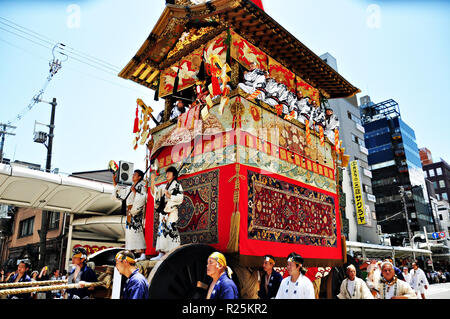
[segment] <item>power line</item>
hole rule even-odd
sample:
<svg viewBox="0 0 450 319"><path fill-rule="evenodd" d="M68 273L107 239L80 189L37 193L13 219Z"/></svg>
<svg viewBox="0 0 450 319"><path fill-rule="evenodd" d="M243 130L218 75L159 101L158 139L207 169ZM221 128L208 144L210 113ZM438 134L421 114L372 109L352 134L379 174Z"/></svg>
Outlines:
<svg viewBox="0 0 450 319"><path fill-rule="evenodd" d="M70 66L66 66L65 68L70 70L84 75L93 78L110 84L116 86L144 95L149 93L148 92L144 92L137 89L125 86L119 83L117 83L89 73L81 71L79 68L74 68ZM4 39L0 38L0 42L1 41L17 49L25 52L29 54L30 55L37 57L43 60L48 60L42 56L30 51L20 46L18 46ZM114 79L118 79L116 75L114 73ZM112 73L107 72L110 74Z"/></svg>
<svg viewBox="0 0 450 319"><path fill-rule="evenodd" d="M53 46L59 42L37 32L20 25L5 18L1 17L0 19L5 20L7 23L0 21L1 23L17 30ZM86 53L84 53L70 46L65 46L64 50L68 51L73 54L83 58L105 66L114 69L114 71L120 71L120 68L110 63L105 61Z"/></svg>

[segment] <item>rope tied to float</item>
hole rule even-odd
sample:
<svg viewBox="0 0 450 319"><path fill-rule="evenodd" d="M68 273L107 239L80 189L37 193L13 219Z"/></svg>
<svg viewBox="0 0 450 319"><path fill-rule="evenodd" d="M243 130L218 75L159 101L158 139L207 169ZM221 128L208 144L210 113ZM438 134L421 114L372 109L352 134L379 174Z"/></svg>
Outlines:
<svg viewBox="0 0 450 319"><path fill-rule="evenodd" d="M48 286L40 287L33 287L25 288L9 289L1 290L0 292L0 296L5 295L26 294L26 293L43 292L57 290L73 289L77 289L95 287L102 286L106 284L105 282L97 282L95 283L79 283L75 284L57 285Z"/></svg>
<svg viewBox="0 0 450 319"><path fill-rule="evenodd" d="M47 281L27 282L6 283L0 284L0 289L15 288L23 287L36 286L41 286L57 284L63 284L69 282L66 280L52 280L51 281Z"/></svg>
<svg viewBox="0 0 450 319"><path fill-rule="evenodd" d="M0 288L7 287L26 287L28 288L24 288L8 289L0 290L0 296L22 294L40 292L54 291L70 289L78 289L96 287L103 286L109 289L111 285L112 281L112 277L110 273L105 273L99 276L99 282L81 282L73 284L67 284L67 282L67 280L34 282L26 282L18 283L4 284L0 285ZM50 285L51 286L35 287L27 287L27 286L42 285ZM66 283L64 284L57 285L54 283Z"/></svg>

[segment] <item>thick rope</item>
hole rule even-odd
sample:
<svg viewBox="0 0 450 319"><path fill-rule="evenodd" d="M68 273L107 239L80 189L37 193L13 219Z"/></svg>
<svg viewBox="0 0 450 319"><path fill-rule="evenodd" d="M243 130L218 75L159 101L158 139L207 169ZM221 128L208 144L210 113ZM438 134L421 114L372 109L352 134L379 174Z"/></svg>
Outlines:
<svg viewBox="0 0 450 319"><path fill-rule="evenodd" d="M107 282L100 282L92 283L87 282L83 283L83 287L82 288L80 283L75 284L57 285L48 286L42 287L35 287L25 288L9 289L1 290L0 292L0 296L5 295L26 294L26 293L43 292L57 290L73 289L77 289L95 287L107 285Z"/></svg>
<svg viewBox="0 0 450 319"><path fill-rule="evenodd" d="M15 288L25 287L34 286L43 286L55 284L60 284L67 283L67 280L53 280L49 281L26 282L6 283L0 284L0 289Z"/></svg>

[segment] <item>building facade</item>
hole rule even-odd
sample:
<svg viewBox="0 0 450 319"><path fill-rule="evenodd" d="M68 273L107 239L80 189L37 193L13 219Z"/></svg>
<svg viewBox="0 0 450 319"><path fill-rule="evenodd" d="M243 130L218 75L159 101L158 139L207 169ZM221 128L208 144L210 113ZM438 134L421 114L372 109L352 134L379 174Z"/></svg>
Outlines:
<svg viewBox="0 0 450 319"><path fill-rule="evenodd" d="M39 233L42 223L42 210L29 208L16 208L10 225L10 236L5 237L2 249L2 256L3 266L11 270L15 268L18 260L27 259L31 262L31 267L36 270L39 264L40 237ZM48 212L47 216L48 220L48 231L46 239L46 248L45 261L42 263L50 268L49 269L64 267L65 247L66 242L63 235L65 224L67 227L67 221L66 214L58 212Z"/></svg>
<svg viewBox="0 0 450 319"><path fill-rule="evenodd" d="M371 174L368 162L368 151L365 145L364 136L365 130L361 123L359 107L356 96L344 99L333 99L328 101L334 113L340 121L339 136L343 143L342 146L345 150L345 154L350 156L349 162L356 161L359 169L359 175L363 197L365 216L365 224L359 224L356 217L356 211L353 186L350 165L344 169L343 184L343 190L346 195L346 207L344 223L344 230L347 230L346 236L348 240L376 244L380 243L375 210L375 197L372 190ZM324 61L337 71L337 61L331 54L327 53L320 56Z"/></svg>
<svg viewBox="0 0 450 319"><path fill-rule="evenodd" d="M401 118L398 104L393 100L389 100L376 104L371 101L369 96L363 96L361 100L361 112L362 124L365 129L365 143L369 153L368 162L373 176L372 181L373 191L376 198L375 206L378 222L383 233L391 234L391 245L402 245L411 238L415 232L423 231L423 227L427 227L427 231L435 231L423 172L414 130L405 123Z"/></svg>
<svg viewBox="0 0 450 319"><path fill-rule="evenodd" d="M440 162L432 163L423 166L423 170L425 173L427 178L432 182L437 199L441 201L449 201L450 193L450 165L442 159Z"/></svg>

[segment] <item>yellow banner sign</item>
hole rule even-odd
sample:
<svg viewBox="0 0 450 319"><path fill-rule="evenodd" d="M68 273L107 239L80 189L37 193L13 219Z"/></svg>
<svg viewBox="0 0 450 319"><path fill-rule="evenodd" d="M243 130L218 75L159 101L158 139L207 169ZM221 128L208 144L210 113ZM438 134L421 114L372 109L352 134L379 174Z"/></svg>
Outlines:
<svg viewBox="0 0 450 319"><path fill-rule="evenodd" d="M365 215L363 196L361 189L361 185L360 181L359 172L358 162L353 160L350 164L353 188L354 198L355 200L356 214L359 226L360 225L364 225L366 224Z"/></svg>

